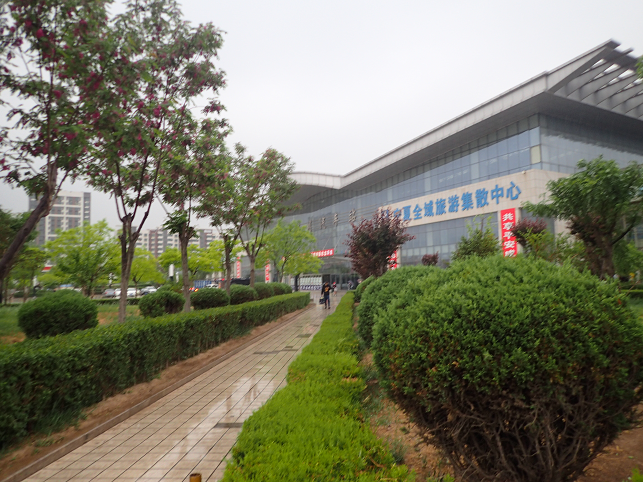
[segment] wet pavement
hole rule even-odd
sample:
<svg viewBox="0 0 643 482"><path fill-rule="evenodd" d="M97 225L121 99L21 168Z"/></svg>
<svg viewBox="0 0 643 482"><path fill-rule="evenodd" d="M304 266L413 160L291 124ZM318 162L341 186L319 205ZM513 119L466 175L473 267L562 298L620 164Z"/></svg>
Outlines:
<svg viewBox="0 0 643 482"><path fill-rule="evenodd" d="M95 481L105 482L112 481L169 481L176 482L189 481L191 473L200 473L203 481L216 481L222 479L225 462L245 420L280 388L285 385L288 366L318 330L324 318L333 312L339 300L340 296L332 298L332 310L327 310L316 304L261 340L249 343L246 348L148 407L25 479L30 482ZM313 303L319 298L313 292Z"/></svg>

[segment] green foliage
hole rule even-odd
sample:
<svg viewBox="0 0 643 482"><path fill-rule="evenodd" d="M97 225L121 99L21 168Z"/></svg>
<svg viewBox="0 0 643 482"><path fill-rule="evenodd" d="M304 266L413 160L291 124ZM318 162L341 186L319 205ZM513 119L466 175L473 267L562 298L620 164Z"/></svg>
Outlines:
<svg viewBox="0 0 643 482"><path fill-rule="evenodd" d="M635 467L632 472L631 481L632 482L643 482L643 475L639 472L638 468Z"/></svg>
<svg viewBox="0 0 643 482"><path fill-rule="evenodd" d="M614 160L605 160L600 157L591 161L581 160L576 167L580 170L571 176L548 182L548 199L537 204L525 203L524 208L537 216L552 217L567 221L572 234L584 243L585 257L593 274L603 278L608 278L614 275L613 252L615 245L643 220L643 206L642 202L643 184L643 166L633 162L623 170Z"/></svg>
<svg viewBox="0 0 643 482"><path fill-rule="evenodd" d="M183 307L185 300L182 295L169 289L162 289L141 298L139 302L139 309L142 316L152 318L161 316L165 314L172 314L180 312Z"/></svg>
<svg viewBox="0 0 643 482"><path fill-rule="evenodd" d="M570 265L558 266L548 262L521 257L515 259L499 257L473 258L453 263L448 270L437 270L409 285L378 318L374 328L373 354L384 386L404 410L419 423L426 435L445 452L457 472L471 482L492 479L531 481L553 480L574 481L593 458L636 418L635 408L643 398L643 326L635 317L615 283L604 283L587 272L580 273Z"/></svg>
<svg viewBox="0 0 643 482"><path fill-rule="evenodd" d="M223 480L227 482L256 480L271 481L332 480L358 480L362 482L380 480L402 481L410 480L407 467L395 465L393 457L381 441L376 438L365 423L360 404L361 395L365 385L356 355L357 343L352 327L352 293L344 296L335 312L325 319L319 332L289 368L288 383L246 421L232 452L232 461L227 465Z"/></svg>
<svg viewBox="0 0 643 482"><path fill-rule="evenodd" d="M136 287L141 283L163 283L166 279L158 269L157 259L152 254L152 253L144 249L136 248L135 251L130 274L130 280Z"/></svg>
<svg viewBox="0 0 643 482"><path fill-rule="evenodd" d="M463 236L451 258L454 261L467 258L471 256L485 257L499 254L501 250L498 240L489 227L483 229L479 226L474 227L469 225L467 227L468 233L468 237Z"/></svg>
<svg viewBox="0 0 643 482"><path fill-rule="evenodd" d="M258 299L265 299L275 295L274 289L272 283L256 283L254 287L258 295ZM280 292L279 294L285 294Z"/></svg>
<svg viewBox="0 0 643 482"><path fill-rule="evenodd" d="M140 319L122 323L115 323L101 329L78 331L65 335L26 341L22 343L0 346L0 406L4 407L0 414L0 451L27 435L43 420L87 407L138 383L150 380L170 364L189 358L232 338L245 334L252 326L278 318L284 314L305 307L310 301L309 293L297 293L246 304L165 316L153 319ZM249 317L260 313L262 317L260 321Z"/></svg>
<svg viewBox="0 0 643 482"><path fill-rule="evenodd" d="M284 274L296 275L304 272L309 273L317 272L322 262L320 258L310 255L316 240L315 236L306 227L301 225L300 221L293 221L287 225L280 219L276 226L266 236L265 255L275 268L278 281L282 280Z"/></svg>
<svg viewBox="0 0 643 482"><path fill-rule="evenodd" d="M423 266L408 266L389 271L382 276L369 283L362 293L361 297L361 301L358 308L359 319L358 326L358 333L366 347L370 347L373 337L373 328L377 315L380 310L385 310L394 298L400 293L404 291L405 287L408 283L414 283L416 279L425 276L430 276L435 268Z"/></svg>
<svg viewBox="0 0 643 482"><path fill-rule="evenodd" d="M200 310L230 305L230 298L225 291L225 290L213 288L204 288L197 291L191 295L191 303L195 310Z"/></svg>
<svg viewBox="0 0 643 482"><path fill-rule="evenodd" d="M230 291L230 305L236 305L256 300L258 299L258 295L256 290L250 286L233 284Z"/></svg>
<svg viewBox="0 0 643 482"><path fill-rule="evenodd" d="M375 280L375 276L371 276L360 283L355 290L354 297L355 302L359 303L363 294L365 289L369 286L369 284Z"/></svg>
<svg viewBox="0 0 643 482"><path fill-rule="evenodd" d="M18 320L17 315L19 308L18 306L13 306L9 307L0 307L0 336L9 336L16 335L21 332L21 330L18 324Z"/></svg>
<svg viewBox="0 0 643 482"><path fill-rule="evenodd" d="M275 295L280 294L287 294L292 293L292 289L291 286L285 283L269 283L272 287L275 294Z"/></svg>
<svg viewBox="0 0 643 482"><path fill-rule="evenodd" d="M622 276L630 276L630 274L635 274L636 272L643 273L643 252L636 247L633 242L627 242L623 240L615 245L614 254L614 264L616 273Z"/></svg>
<svg viewBox="0 0 643 482"><path fill-rule="evenodd" d="M562 233L555 237L551 232L545 229L539 232L524 233L523 236L526 255L553 263L560 264L567 262L574 266L581 271L587 268L587 263L585 257L585 250L582 243L569 235Z"/></svg>
<svg viewBox="0 0 643 482"><path fill-rule="evenodd" d="M96 304L79 293L72 290L62 290L23 304L18 312L18 318L19 326L28 338L37 338L67 333L77 330L84 330L98 325Z"/></svg>

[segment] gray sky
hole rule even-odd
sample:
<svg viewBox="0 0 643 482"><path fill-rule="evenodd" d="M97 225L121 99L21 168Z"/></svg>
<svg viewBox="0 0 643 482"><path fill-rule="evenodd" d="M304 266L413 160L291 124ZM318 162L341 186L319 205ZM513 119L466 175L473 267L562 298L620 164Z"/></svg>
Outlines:
<svg viewBox="0 0 643 482"><path fill-rule="evenodd" d="M292 158L297 170L344 174L544 71L551 70L611 38L621 43L621 49L634 48L634 55L643 56L643 0L600 1L593 0L487 1L342 1L306 2L291 0L255 1L183 0L184 16L194 23L211 22L226 33L219 57L228 82L220 97L234 131L230 142L241 142L256 156L270 146ZM92 193L92 223L104 218L115 228L118 224L113 201L103 194ZM27 210L27 196L2 184L0 188L0 205L15 212ZM144 227L157 228L166 216L157 204ZM64 186L68 190L87 190L83 182Z"/></svg>

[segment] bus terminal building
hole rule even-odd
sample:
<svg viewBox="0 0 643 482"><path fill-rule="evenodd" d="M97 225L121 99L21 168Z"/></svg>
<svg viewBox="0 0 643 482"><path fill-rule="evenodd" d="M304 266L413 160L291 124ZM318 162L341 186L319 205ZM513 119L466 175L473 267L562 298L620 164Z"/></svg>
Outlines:
<svg viewBox="0 0 643 482"><path fill-rule="evenodd" d="M547 182L574 173L579 159L611 158L623 167L633 161L643 164L643 83L636 73L637 58L628 50L619 50L617 42L609 41L555 69L537 76L483 104L342 176L296 171L292 176L301 186L290 202L301 204L301 209L287 217L286 221L298 220L316 236L318 250L325 262L321 270L343 284L350 271L350 260L344 257L347 236L351 230L351 224L370 217L379 209L389 209L409 222L408 232L416 237L401 248L398 261L402 265L420 264L423 255L439 252L440 260L449 260L462 236L467 235L467 225L483 222L501 239L505 255L515 254L515 247L506 228L510 217L514 222L529 214L520 209L525 201L540 202L546 192ZM549 222L555 233L564 229L564 223ZM643 241L643 228L634 232Z"/></svg>

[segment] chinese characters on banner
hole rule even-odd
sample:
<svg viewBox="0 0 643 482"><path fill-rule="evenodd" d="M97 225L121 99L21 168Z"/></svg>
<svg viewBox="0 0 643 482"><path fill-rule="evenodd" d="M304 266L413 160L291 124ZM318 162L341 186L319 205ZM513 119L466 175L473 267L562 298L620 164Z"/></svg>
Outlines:
<svg viewBox="0 0 643 482"><path fill-rule="evenodd" d="M236 261L236 276L237 278L241 278L241 259L239 256Z"/></svg>
<svg viewBox="0 0 643 482"><path fill-rule="evenodd" d="M265 267L265 282L268 283L270 282L270 263L267 263Z"/></svg>
<svg viewBox="0 0 643 482"><path fill-rule="evenodd" d="M389 269L392 270L397 269L399 265L398 263L399 257L399 250L397 250L390 256L389 261L390 262Z"/></svg>
<svg viewBox="0 0 643 482"><path fill-rule="evenodd" d="M334 249L325 249L327 250L315 251L311 252L312 256L319 257L324 257L333 256L334 254Z"/></svg>
<svg viewBox="0 0 643 482"><path fill-rule="evenodd" d="M515 225L516 218L515 208L500 211L501 233L501 238L503 253L504 257L512 257L517 255L517 244L516 239L511 232Z"/></svg>

